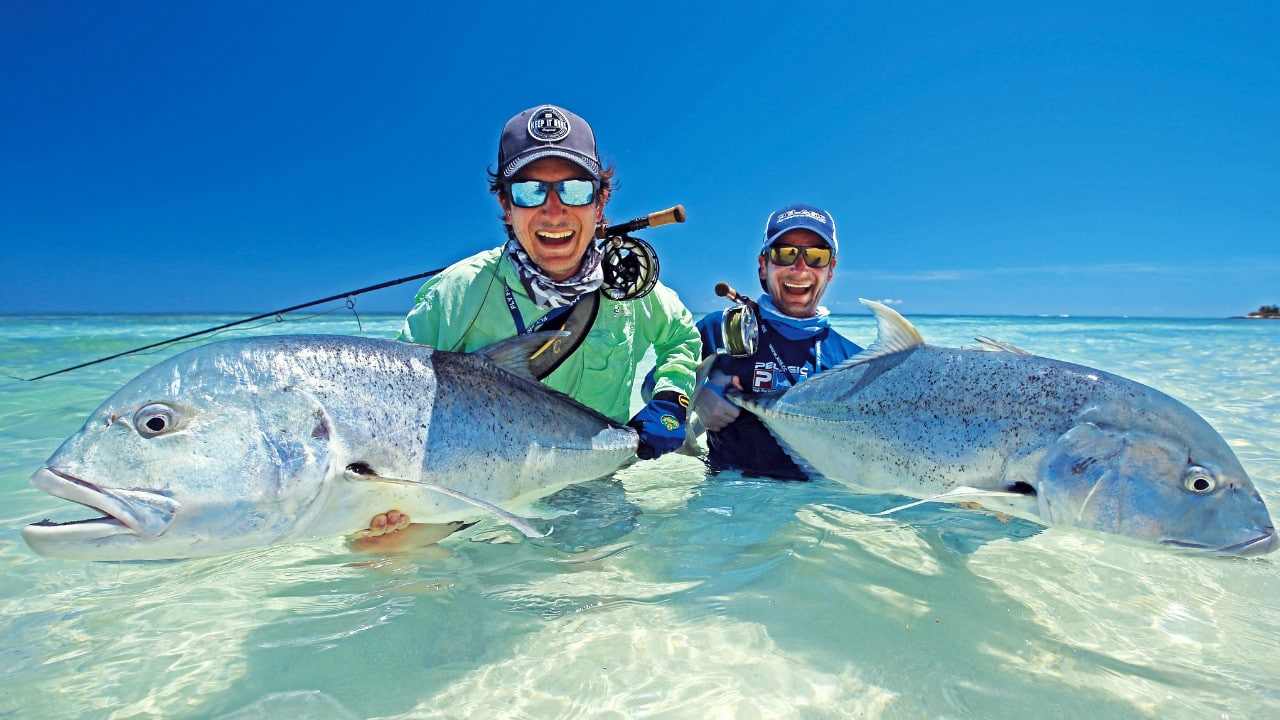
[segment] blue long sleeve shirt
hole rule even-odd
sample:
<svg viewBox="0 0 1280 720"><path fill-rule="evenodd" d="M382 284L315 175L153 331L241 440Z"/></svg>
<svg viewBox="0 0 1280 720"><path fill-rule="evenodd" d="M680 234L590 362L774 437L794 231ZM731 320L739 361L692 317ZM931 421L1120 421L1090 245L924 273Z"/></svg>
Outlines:
<svg viewBox="0 0 1280 720"><path fill-rule="evenodd" d="M759 297L759 340L756 352L752 356L739 358L726 354L722 334L723 312L710 313L696 324L702 340L702 357L719 354L712 368L737 377L746 393L782 390L839 364L861 352L861 347L845 338L830 327L828 313L823 308L817 317L800 319L785 316L777 310L767 294ZM756 416L744 411L734 422L717 432L708 432L708 464L713 471L736 470L746 474L798 480L808 479L805 473L782 448Z"/></svg>

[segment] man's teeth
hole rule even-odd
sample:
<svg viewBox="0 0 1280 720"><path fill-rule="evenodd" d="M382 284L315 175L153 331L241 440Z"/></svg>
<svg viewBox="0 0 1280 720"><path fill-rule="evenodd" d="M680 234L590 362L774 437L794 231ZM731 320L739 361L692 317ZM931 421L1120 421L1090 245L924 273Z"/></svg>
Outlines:
<svg viewBox="0 0 1280 720"><path fill-rule="evenodd" d="M556 232L546 231L541 231L537 233L541 238L551 240L560 240L568 238L572 236L573 232L572 230L567 230Z"/></svg>
<svg viewBox="0 0 1280 720"><path fill-rule="evenodd" d="M784 288L790 291L795 292L803 292L808 291L811 287L811 285L798 285L787 283L783 283Z"/></svg>

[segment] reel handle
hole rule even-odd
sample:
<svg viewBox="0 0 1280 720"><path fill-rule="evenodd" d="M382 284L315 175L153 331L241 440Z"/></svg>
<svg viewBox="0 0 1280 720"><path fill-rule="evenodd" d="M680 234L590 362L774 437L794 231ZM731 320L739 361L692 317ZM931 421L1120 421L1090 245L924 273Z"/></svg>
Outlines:
<svg viewBox="0 0 1280 720"><path fill-rule="evenodd" d="M597 227L596 237L602 239L628 233L632 231L674 223L683 223L687 217L683 205L677 205L670 208L652 213L626 222L608 226L601 225Z"/></svg>

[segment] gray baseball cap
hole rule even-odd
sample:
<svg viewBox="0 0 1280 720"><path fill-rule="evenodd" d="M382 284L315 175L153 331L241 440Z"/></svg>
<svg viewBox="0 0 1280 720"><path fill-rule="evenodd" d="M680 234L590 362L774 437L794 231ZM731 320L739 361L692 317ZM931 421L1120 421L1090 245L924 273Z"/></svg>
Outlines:
<svg viewBox="0 0 1280 720"><path fill-rule="evenodd" d="M505 125L501 136L498 156L499 180L509 180L528 164L545 157L560 157L579 165L598 183L601 179L601 166L592 129L584 119L569 111L553 105L542 105L524 111L510 119Z"/></svg>

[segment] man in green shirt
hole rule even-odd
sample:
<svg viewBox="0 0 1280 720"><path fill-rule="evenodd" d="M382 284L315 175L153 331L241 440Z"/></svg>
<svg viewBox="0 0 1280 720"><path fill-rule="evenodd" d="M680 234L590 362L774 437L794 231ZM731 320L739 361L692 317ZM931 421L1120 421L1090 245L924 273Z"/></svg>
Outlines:
<svg viewBox="0 0 1280 720"><path fill-rule="evenodd" d="M497 341L535 330L587 327L551 347L557 360L544 369L543 383L612 418L635 427L640 435L638 457L651 460L682 445L686 412L702 347L692 316L673 291L658 282L647 295L618 301L600 290L602 284L601 253L594 238L612 190L613 169L602 167L592 129L582 118L560 107L543 105L522 112L507 122L500 137L497 170L490 173L490 189L501 206L508 241L504 245L463 259L428 281L421 289L398 337L453 352L473 351ZM638 366L651 348L656 356L652 397L635 415L629 405ZM393 529L406 523L398 513L376 517L369 533Z"/></svg>

